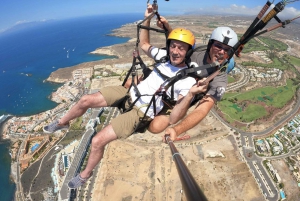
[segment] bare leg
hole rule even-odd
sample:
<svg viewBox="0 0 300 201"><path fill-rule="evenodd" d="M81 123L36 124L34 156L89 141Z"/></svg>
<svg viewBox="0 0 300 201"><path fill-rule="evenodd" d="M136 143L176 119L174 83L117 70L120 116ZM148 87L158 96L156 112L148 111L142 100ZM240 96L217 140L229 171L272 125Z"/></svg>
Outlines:
<svg viewBox="0 0 300 201"><path fill-rule="evenodd" d="M156 134L161 132L165 130L169 125L169 116L165 115L158 115L157 117L156 115L150 124L148 128L148 130L152 133Z"/></svg>
<svg viewBox="0 0 300 201"><path fill-rule="evenodd" d="M102 159L104 151L105 146L110 142L117 139L117 136L114 131L111 125L111 124L107 126L94 136L93 140L92 138L91 150L86 168L80 173L80 177L83 178L88 178L95 167L100 161Z"/></svg>
<svg viewBox="0 0 300 201"><path fill-rule="evenodd" d="M104 107L108 105L107 104L104 98L100 92L98 92L96 93L82 96L80 100L68 111L66 115L65 115L59 120L59 124L61 125L65 125L68 124L69 121L81 116L86 112L88 108Z"/></svg>

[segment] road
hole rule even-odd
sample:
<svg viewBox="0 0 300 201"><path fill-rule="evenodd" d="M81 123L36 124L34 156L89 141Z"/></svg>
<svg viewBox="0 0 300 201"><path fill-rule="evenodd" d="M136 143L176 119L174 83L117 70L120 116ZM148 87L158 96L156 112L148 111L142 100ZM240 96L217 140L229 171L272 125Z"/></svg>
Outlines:
<svg viewBox="0 0 300 201"><path fill-rule="evenodd" d="M24 142L23 140L18 151L17 158L17 164L16 181L16 194L15 192L16 197L16 201L25 201L24 195L23 193L22 184L20 180L20 168L19 157L24 146Z"/></svg>

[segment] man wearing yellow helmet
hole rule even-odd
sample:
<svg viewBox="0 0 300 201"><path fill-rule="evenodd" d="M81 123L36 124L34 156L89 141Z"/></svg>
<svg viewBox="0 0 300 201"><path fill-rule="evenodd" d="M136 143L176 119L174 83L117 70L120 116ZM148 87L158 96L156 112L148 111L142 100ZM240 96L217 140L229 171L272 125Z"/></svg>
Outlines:
<svg viewBox="0 0 300 201"><path fill-rule="evenodd" d="M216 68L210 68L197 71L198 78L202 78L197 84L193 86L179 104L176 104L169 116L163 114L156 116L148 128L151 132L156 133L163 131L166 127L165 134L171 134L171 140L175 140L181 134L197 125L201 121L202 121L216 102L220 100L224 93L227 86L227 74L223 73L217 76L206 86L205 78L214 72ZM190 59L189 65L196 67L217 62L222 63L227 57L227 53L238 41L237 35L230 27L217 27L212 33L207 48L206 52L196 52L189 55ZM157 60L165 54L161 49L155 48L149 44L149 31L142 31L141 38L141 47L147 55ZM203 98L198 102L194 110L185 117L180 123L175 124L185 116L191 102L199 92L203 94ZM172 30L166 19L161 16L158 26L162 28L162 22L169 32ZM145 17L149 16L153 11L155 9L156 11L158 7L154 8L149 3L145 13ZM150 19L144 23L145 27L150 25ZM207 87L207 91L203 92L204 87ZM168 125L177 124L169 128Z"/></svg>
<svg viewBox="0 0 300 201"><path fill-rule="evenodd" d="M167 54L169 58L170 62L173 66L180 66L178 65L186 66L185 61L190 58L191 52L195 45L195 38L193 34L188 30L182 28L178 28L173 30L172 30L168 36L167 41ZM177 55L174 47L179 43L182 43L182 46L187 46L188 50L184 52L184 55L180 55L183 57L178 57L179 55ZM180 51L181 51L187 48L180 47L182 48L178 49Z"/></svg>

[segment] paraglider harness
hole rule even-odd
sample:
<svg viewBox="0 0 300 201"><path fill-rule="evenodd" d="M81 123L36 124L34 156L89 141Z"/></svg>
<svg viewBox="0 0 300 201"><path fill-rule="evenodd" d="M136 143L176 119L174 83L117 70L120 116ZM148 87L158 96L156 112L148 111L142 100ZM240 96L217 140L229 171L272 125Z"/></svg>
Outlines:
<svg viewBox="0 0 300 201"><path fill-rule="evenodd" d="M140 117L140 120L133 133L137 132L142 133L147 129L151 121L149 121L146 115L151 105L153 104L154 114L156 114L155 96L162 96L162 100L167 107L173 108L175 104L173 87L176 82L187 77L193 77L197 80L201 78L197 75L197 71L210 68L215 68L216 70L205 79L206 84L212 80L218 75L226 71L229 60L235 55L239 58L244 46L249 40L262 34L271 31L280 27L285 27L285 25L300 17L300 16L293 19L282 22L276 15L283 10L288 1L281 1L275 5L275 7L269 11L265 16L265 14L273 2L268 1L261 10L250 26L236 44L227 52L227 56L221 64L216 62L197 67L191 66L189 64L189 58L185 62L188 67L179 71L174 77L169 77L160 72L160 71L155 65L159 63L169 62L168 53L168 44L167 47L167 56L155 61L156 62L153 66L154 70L164 79L164 83L161 86L152 96L150 103L149 103L143 117ZM141 68L144 79L153 71L146 66L140 56L138 48L140 40L139 35L140 29L145 29L165 34L167 41L168 31L163 24L163 30L141 25L147 20L155 15L156 15L158 20L160 20L160 16L156 10L153 13L139 23L137 25L137 39L134 51L133 52L133 61L131 67L127 73L122 85L124 87L130 75L133 77L128 92L129 92L132 86L135 90L136 94L138 98L131 103L127 109L125 108L125 104L131 96L127 95L118 106L122 114L123 113L130 111L141 96L144 96L139 91L135 82L136 79L138 83L138 64ZM195 52L202 51L209 51L210 44L206 46L200 46L187 53L189 57ZM257 32L265 27L272 18L275 18L279 23L258 33ZM200 100L205 94L197 94L191 104L191 106ZM171 98L165 93L171 86ZM153 0L153 4L156 4L157 0Z"/></svg>

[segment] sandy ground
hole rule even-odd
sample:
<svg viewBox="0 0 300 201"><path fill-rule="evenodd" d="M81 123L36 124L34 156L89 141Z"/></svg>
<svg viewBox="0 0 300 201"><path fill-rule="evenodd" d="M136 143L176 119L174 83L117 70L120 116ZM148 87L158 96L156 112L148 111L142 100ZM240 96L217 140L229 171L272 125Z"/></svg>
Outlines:
<svg viewBox="0 0 300 201"><path fill-rule="evenodd" d="M148 132L144 134L136 134L131 136L125 140L117 140L109 144L99 167L95 185L91 195L93 201L103 200L124 201L133 201L137 200L142 201L154 200L161 201L177 201L186 200L185 194L180 192L183 189L169 146L161 142L161 134L155 135ZM254 179L245 163L241 158L239 153L229 138L233 139L229 130L220 123L216 121L212 115L208 115L206 119L193 129L185 134L192 136L189 140L175 142L175 145L196 181L208 199L213 201L224 200L264 200Z"/></svg>

